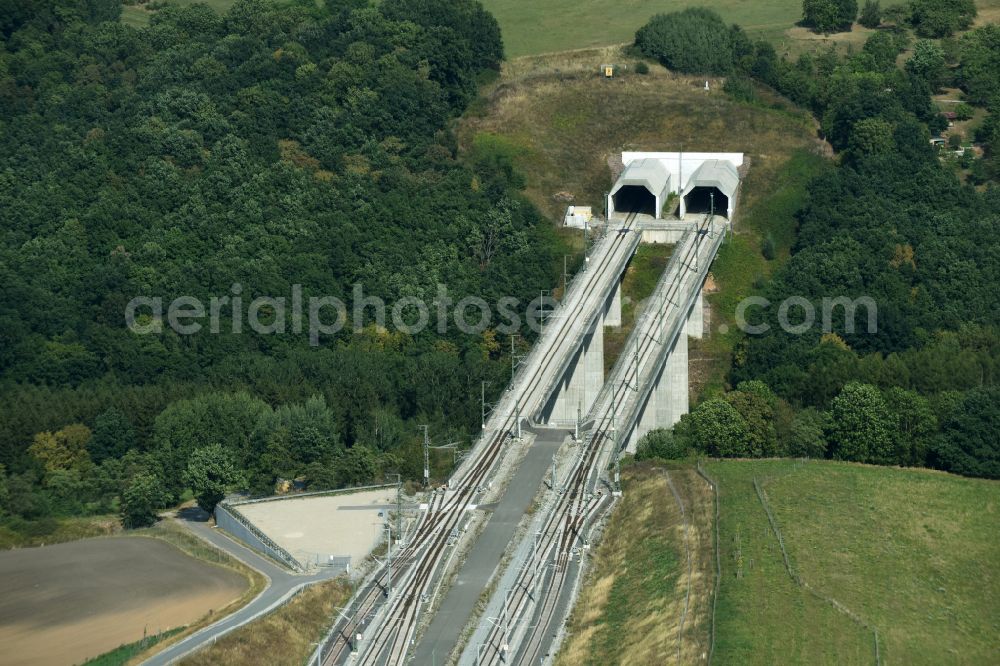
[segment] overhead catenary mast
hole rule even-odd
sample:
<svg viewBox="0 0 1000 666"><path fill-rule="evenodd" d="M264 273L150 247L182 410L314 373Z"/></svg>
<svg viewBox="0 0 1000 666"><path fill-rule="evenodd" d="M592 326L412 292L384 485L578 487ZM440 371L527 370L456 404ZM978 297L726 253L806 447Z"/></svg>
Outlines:
<svg viewBox="0 0 1000 666"><path fill-rule="evenodd" d="M429 426L425 424L420 426L424 431L423 449L424 467L424 486L425 488L429 487L429 435L428 430Z"/></svg>

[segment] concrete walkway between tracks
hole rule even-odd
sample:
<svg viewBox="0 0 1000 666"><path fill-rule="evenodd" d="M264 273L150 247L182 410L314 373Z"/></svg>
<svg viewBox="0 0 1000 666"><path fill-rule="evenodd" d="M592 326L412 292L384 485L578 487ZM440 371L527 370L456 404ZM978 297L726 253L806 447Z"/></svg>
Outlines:
<svg viewBox="0 0 1000 666"><path fill-rule="evenodd" d="M208 523L208 514L197 510L185 510L176 520L198 537L215 547L224 551L265 576L268 580L267 586L260 594L240 609L159 652L143 662L143 666L165 666L176 662L185 656L206 645L212 643L226 634L270 612L290 599L301 588L342 575L341 570L322 570L316 573L307 575L294 574L230 538Z"/></svg>
<svg viewBox="0 0 1000 666"><path fill-rule="evenodd" d="M539 428L534 442L525 455L502 497L497 503L484 529L466 558L427 629L418 643L412 663L429 666L440 666L447 662L470 618L481 595L513 539L517 527L530 505L550 468L554 455L570 433L565 430Z"/></svg>

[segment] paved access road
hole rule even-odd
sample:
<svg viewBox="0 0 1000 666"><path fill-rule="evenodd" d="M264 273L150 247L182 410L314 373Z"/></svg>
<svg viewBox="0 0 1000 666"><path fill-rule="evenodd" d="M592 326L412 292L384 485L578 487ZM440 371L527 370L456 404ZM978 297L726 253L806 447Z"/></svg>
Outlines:
<svg viewBox="0 0 1000 666"><path fill-rule="evenodd" d="M457 644L461 633L467 624L479 599L513 539L516 528L528 509L552 463L553 456L569 433L564 430L538 429L536 437L490 517L484 530L475 543L427 629L418 643L412 663L433 666L445 663Z"/></svg>
<svg viewBox="0 0 1000 666"><path fill-rule="evenodd" d="M248 604L217 622L198 631L179 642L172 645L143 662L145 666L165 666L173 663L190 653L280 605L289 599L298 589L341 575L340 570L325 570L309 575L294 574L231 539L208 523L207 513L188 510L177 520L198 537L231 555L269 578L267 587Z"/></svg>

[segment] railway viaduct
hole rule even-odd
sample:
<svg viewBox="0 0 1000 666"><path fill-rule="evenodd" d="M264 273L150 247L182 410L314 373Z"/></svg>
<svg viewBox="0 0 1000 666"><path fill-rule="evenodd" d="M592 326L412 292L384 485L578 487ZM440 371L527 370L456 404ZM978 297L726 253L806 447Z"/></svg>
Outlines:
<svg viewBox="0 0 1000 666"><path fill-rule="evenodd" d="M482 525L482 512L473 511L486 500L501 508L508 497L493 490L491 479L509 456L510 443L538 427L576 436L576 452L557 478L555 465L544 505L532 515L532 528L502 546L488 581L479 581L473 603L488 587L493 589L484 614L465 643L458 663L535 663L554 648L552 640L569 609L580 571L580 555L595 521L614 503L618 490L616 461L652 428L673 425L688 408L688 337L702 335L702 289L710 266L730 227L736 203L742 154L624 153L624 170L608 196L606 232L591 247L585 267L569 284L561 303L543 319L543 331L484 425L482 437L443 489L432 492L411 534L399 535L387 558L362 585L317 648L312 664L361 664L448 663L459 643L457 630L432 645L435 624L462 627L474 611L449 608L445 619L427 617L453 577L463 581L453 556ZM672 258L637 319L613 368L604 376L603 328L621 325L621 278L641 241L675 244ZM540 474L528 482L538 492ZM540 449L541 434L530 448Z"/></svg>

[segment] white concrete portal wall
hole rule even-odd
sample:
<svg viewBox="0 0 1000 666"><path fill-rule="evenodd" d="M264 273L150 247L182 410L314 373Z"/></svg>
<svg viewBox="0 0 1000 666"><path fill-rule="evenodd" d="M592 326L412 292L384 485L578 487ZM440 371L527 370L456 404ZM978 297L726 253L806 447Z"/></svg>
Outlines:
<svg viewBox="0 0 1000 666"><path fill-rule="evenodd" d="M685 188L691 175L705 162L711 160L722 160L729 161L738 169L744 162L744 153L654 152L622 152L622 162L626 166L631 162L638 159L654 158L661 161L670 174L669 191L678 194Z"/></svg>

